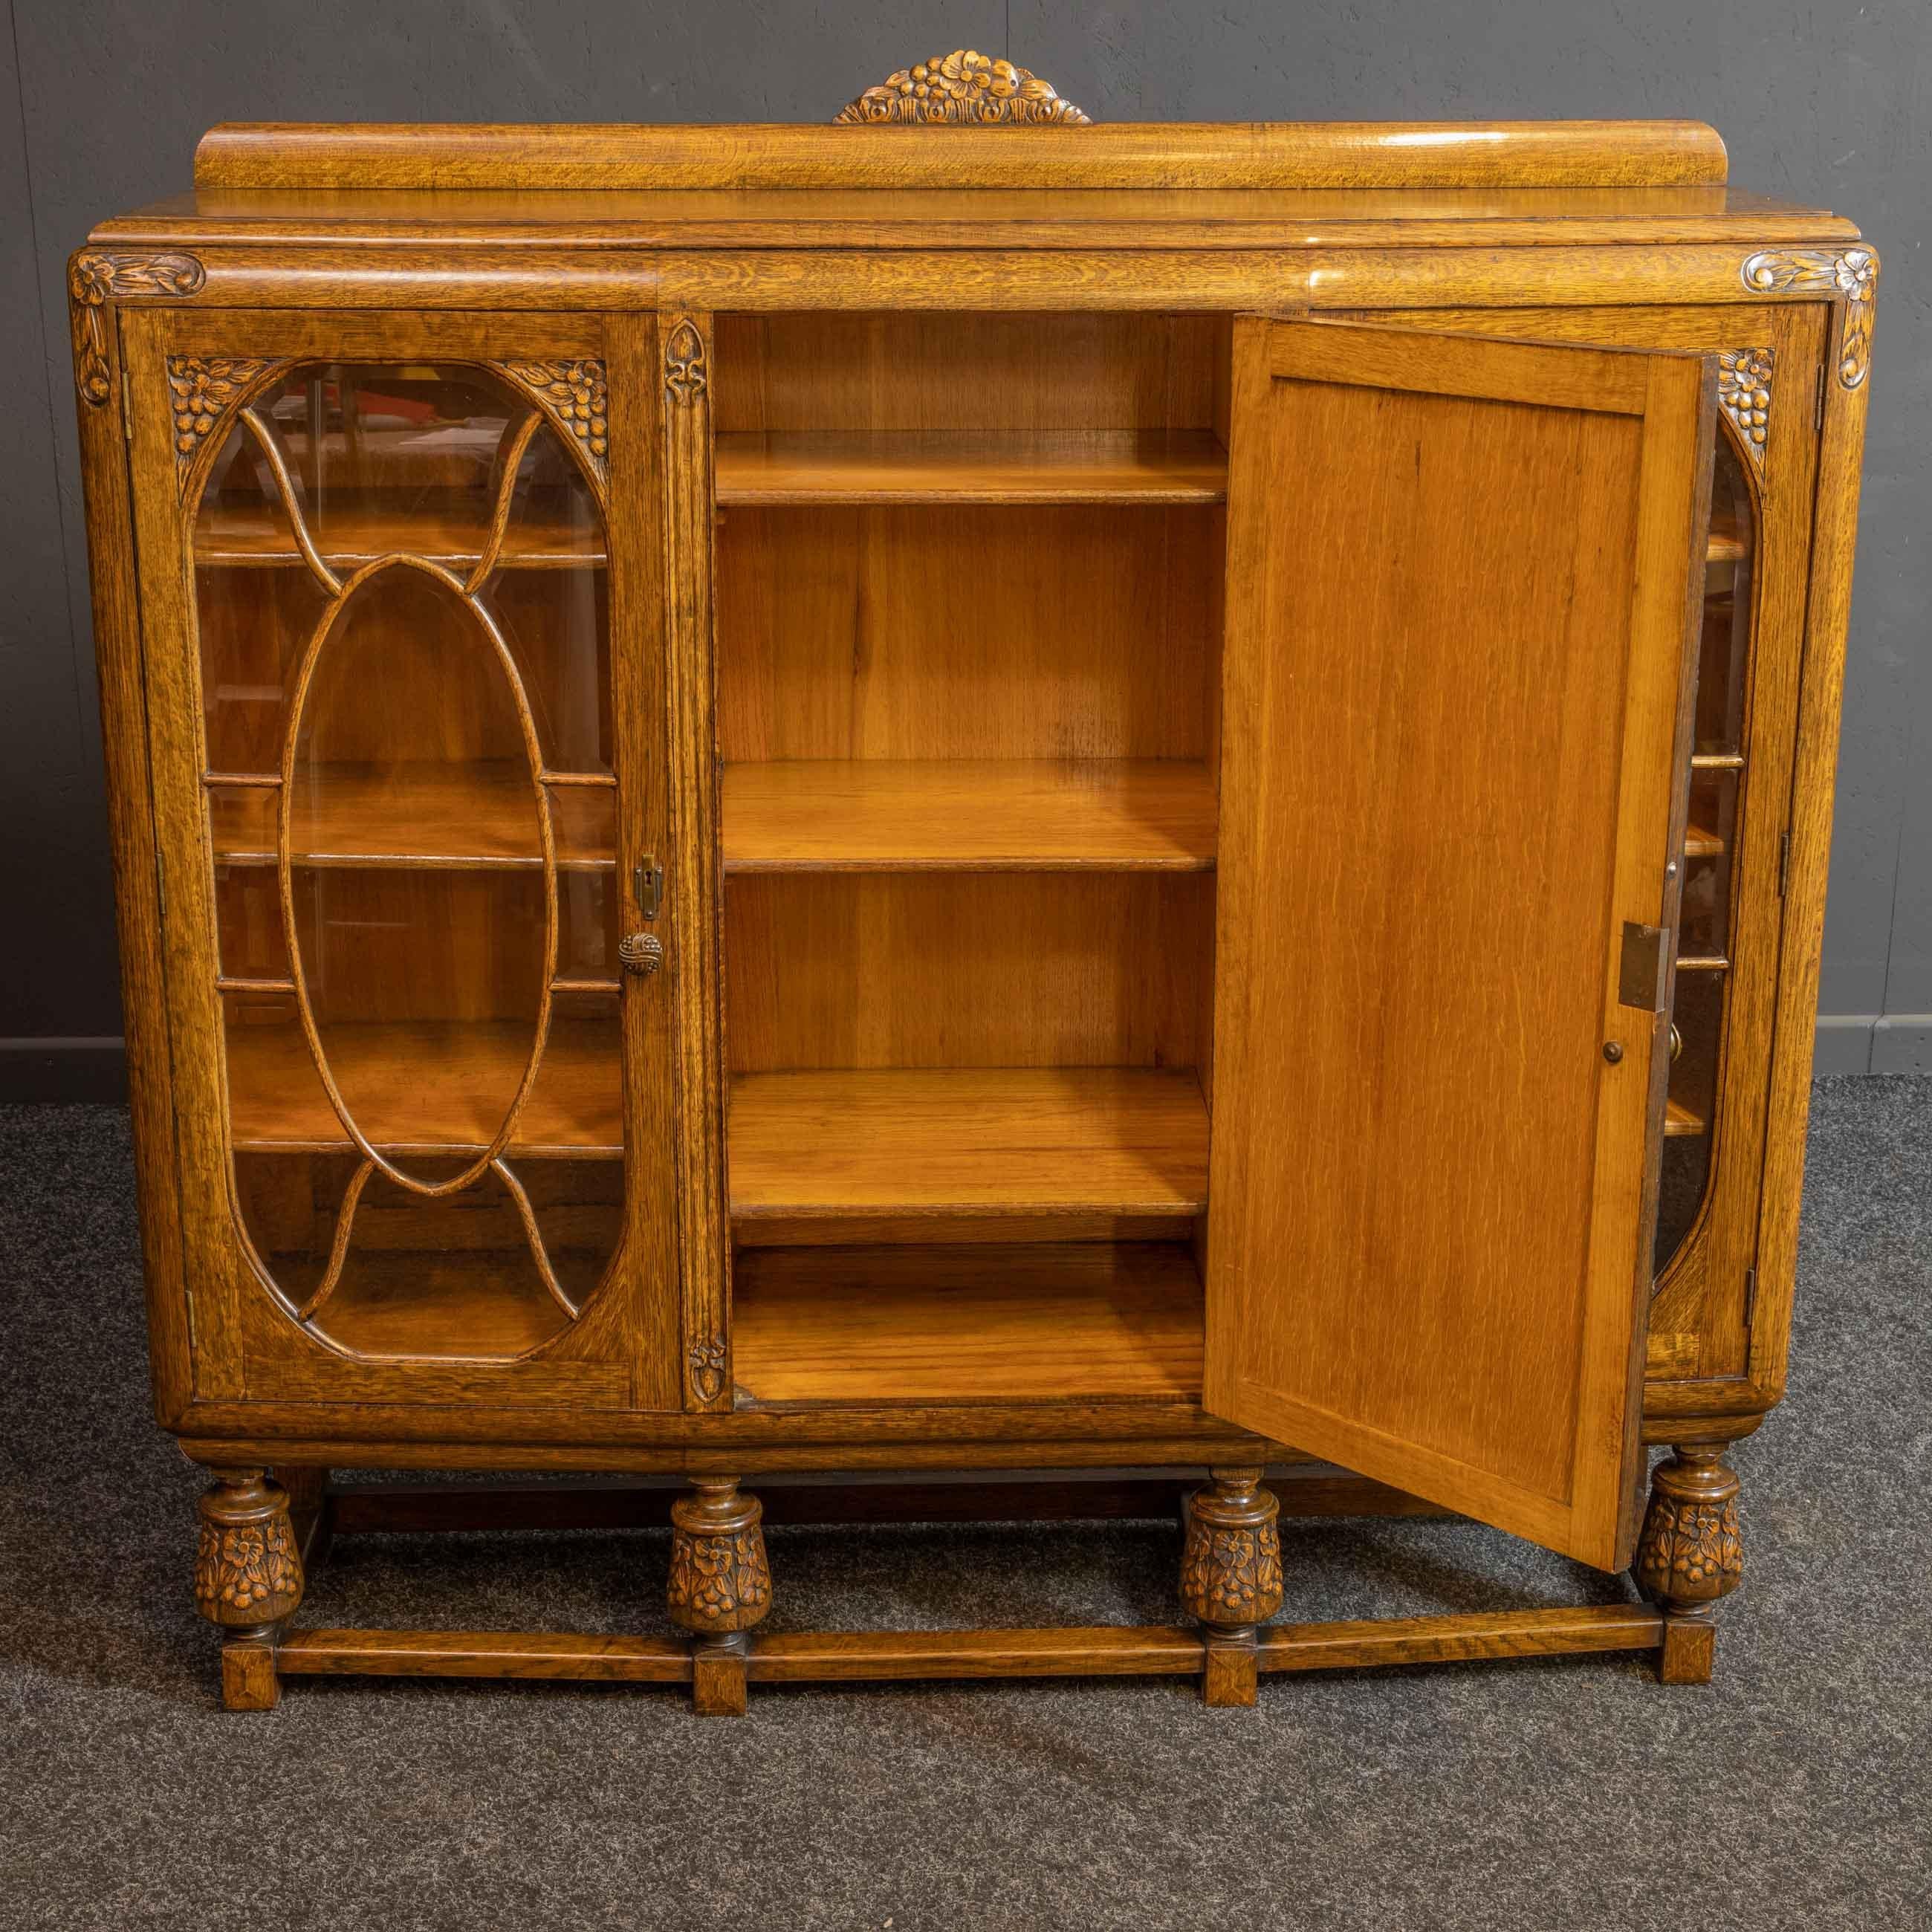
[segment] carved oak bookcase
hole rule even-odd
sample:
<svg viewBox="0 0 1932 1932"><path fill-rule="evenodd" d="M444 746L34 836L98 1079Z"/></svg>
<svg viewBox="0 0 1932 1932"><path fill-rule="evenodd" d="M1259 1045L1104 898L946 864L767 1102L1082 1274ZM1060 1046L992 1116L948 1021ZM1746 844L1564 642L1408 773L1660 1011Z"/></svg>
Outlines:
<svg viewBox="0 0 1932 1932"><path fill-rule="evenodd" d="M158 1414L209 1472L194 1582L236 1707L271 1706L285 1676L355 1671L666 1680L725 1712L760 1680L1100 1672L1198 1675L1210 1702L1247 1702L1269 1670L1583 1650L1654 1651L1668 1681L1709 1676L1712 1607L1741 1574L1730 1444L1783 1390L1875 256L1845 220L1728 188L1722 144L1700 125L1098 127L1023 70L964 53L908 69L820 128L224 127L203 141L193 194L97 228L70 269ZM1174 1628L758 1634L773 1595L752 1478L788 1520L1184 1507ZM302 1579L334 1528L662 1520L672 1520L668 1638L305 1628ZM1280 1505L1457 1511L1634 1580L1618 1604L1346 1624L1282 1624ZM584 1474L593 1485L330 1491L341 1467Z"/></svg>

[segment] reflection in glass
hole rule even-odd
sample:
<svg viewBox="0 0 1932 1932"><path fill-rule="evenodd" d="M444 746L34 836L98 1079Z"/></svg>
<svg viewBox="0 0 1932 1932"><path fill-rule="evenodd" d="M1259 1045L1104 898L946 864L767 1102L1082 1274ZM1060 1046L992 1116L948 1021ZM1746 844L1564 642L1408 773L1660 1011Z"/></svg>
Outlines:
<svg viewBox="0 0 1932 1932"><path fill-rule="evenodd" d="M1706 568L1694 726L1695 752L1687 833L1669 1094L1654 1261L1661 1275L1695 1225L1710 1185L1725 1021L1730 992L1735 871L1744 790L1752 572L1756 545L1755 512L1742 461L1727 435L1720 435L1714 478L1710 558Z"/></svg>
<svg viewBox="0 0 1932 1932"><path fill-rule="evenodd" d="M337 1349L377 1357L500 1360L539 1348L570 1327L608 1268L622 1220L623 1179L607 593L601 512L575 447L512 382L476 366L309 364L287 370L238 414L210 466L194 532L207 777L236 1196L253 1250L289 1310Z"/></svg>

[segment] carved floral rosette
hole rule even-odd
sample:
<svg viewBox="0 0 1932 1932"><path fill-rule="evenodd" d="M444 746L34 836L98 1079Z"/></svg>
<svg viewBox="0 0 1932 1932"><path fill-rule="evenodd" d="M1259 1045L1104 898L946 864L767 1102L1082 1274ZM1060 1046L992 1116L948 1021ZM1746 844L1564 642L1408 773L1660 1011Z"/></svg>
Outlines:
<svg viewBox="0 0 1932 1932"><path fill-rule="evenodd" d="M1277 1613L1282 1599L1282 1579L1276 1498L1259 1483L1258 1472L1234 1472L1190 1498L1180 1576L1180 1594L1184 1606L1196 1620L1213 1627L1238 1628L1264 1621Z"/></svg>
<svg viewBox="0 0 1932 1932"><path fill-rule="evenodd" d="M254 1474L217 1483L202 1498L194 1586L197 1608L205 1618L227 1628L253 1628L280 1622L292 1614L301 1602L304 1586L301 1561L289 1514L287 1496L280 1486Z"/></svg>
<svg viewBox="0 0 1932 1932"><path fill-rule="evenodd" d="M1090 116L1059 96L1052 84L1004 59L994 59L970 50L957 50L892 74L884 83L868 88L836 116L834 124L859 123L1089 124Z"/></svg>
<svg viewBox="0 0 1932 1932"><path fill-rule="evenodd" d="M763 1619L770 1606L771 1582L758 1500L739 1493L733 1481L698 1478L697 1497L681 1498L672 1506L673 1538L667 1597L668 1615L675 1624L700 1636L720 1636L747 1630Z"/></svg>
<svg viewBox="0 0 1932 1932"><path fill-rule="evenodd" d="M1656 1469L1633 1570L1637 1583L1648 1595L1671 1605L1695 1608L1716 1600L1737 1588L1742 1574L1742 1543L1736 1504L1738 1479L1723 1462L1717 1449L1681 1449Z"/></svg>

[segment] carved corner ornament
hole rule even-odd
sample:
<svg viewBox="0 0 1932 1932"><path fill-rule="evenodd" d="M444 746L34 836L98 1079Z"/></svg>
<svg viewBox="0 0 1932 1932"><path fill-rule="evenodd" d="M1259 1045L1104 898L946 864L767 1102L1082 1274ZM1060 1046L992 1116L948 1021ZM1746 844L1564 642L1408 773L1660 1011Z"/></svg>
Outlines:
<svg viewBox="0 0 1932 1932"><path fill-rule="evenodd" d="M1736 428L1745 452L1758 468L1763 468L1776 352L1768 346L1720 351L1718 404Z"/></svg>
<svg viewBox="0 0 1932 1932"><path fill-rule="evenodd" d="M1060 96L1050 83L1004 59L994 59L969 50L958 50L896 72L884 84L869 88L834 116L834 124L941 123L979 124L1090 124L1089 116Z"/></svg>
<svg viewBox="0 0 1932 1932"><path fill-rule="evenodd" d="M688 1354L692 1388L700 1399L707 1402L715 1401L724 1392L728 1353L722 1339L712 1337L693 1343Z"/></svg>
<svg viewBox="0 0 1932 1932"><path fill-rule="evenodd" d="M1850 390L1861 387L1868 374L1879 262L1874 250L1858 246L1837 254L1828 250L1764 250L1750 256L1741 266L1744 285L1756 293L1816 290L1834 295L1844 300L1844 316L1837 370L1840 386Z"/></svg>
<svg viewBox="0 0 1932 1932"><path fill-rule="evenodd" d="M166 362L172 419L178 479L184 491L196 457L213 430L255 386L260 377L276 364L263 358L168 357Z"/></svg>
<svg viewBox="0 0 1932 1932"><path fill-rule="evenodd" d="M100 408L110 400L111 388L105 308L110 298L130 296L190 296L201 290L206 275L200 261L186 254L167 252L137 255L110 254L89 249L76 253L70 264L69 290L76 386L82 402Z"/></svg>
<svg viewBox="0 0 1932 1932"><path fill-rule="evenodd" d="M1742 1572L1742 1542L1736 1503L1739 1479L1724 1462L1720 1447L1680 1446L1653 1472L1652 1492L1640 1534L1633 1573L1640 1587L1653 1598L1684 1610L1700 1610L1737 1588Z"/></svg>
<svg viewBox="0 0 1932 1932"><path fill-rule="evenodd" d="M665 381L667 391L674 403L680 406L690 406L705 394L709 379L704 339L694 323L687 317L680 319L672 330L665 345Z"/></svg>
<svg viewBox="0 0 1932 1932"><path fill-rule="evenodd" d="M601 478L608 452L607 369L602 360L579 360L507 363L503 370L523 387L555 424L576 440Z"/></svg>

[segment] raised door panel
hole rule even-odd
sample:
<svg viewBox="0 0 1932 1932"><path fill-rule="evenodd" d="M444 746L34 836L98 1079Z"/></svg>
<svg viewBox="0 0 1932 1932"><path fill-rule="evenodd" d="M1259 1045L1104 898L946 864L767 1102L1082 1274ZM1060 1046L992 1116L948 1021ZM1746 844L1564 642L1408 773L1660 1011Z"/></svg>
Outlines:
<svg viewBox="0 0 1932 1932"><path fill-rule="evenodd" d="M678 1402L676 1196L681 1128L670 1051L678 975L628 974L620 940L643 926L675 957L674 924L640 903L639 862L670 848L664 722L656 358L650 325L568 318L208 314L130 315L124 334L178 1112L176 1154L194 1315L196 1396L245 1401L648 1407Z"/></svg>
<svg viewBox="0 0 1932 1932"><path fill-rule="evenodd" d="M1627 1562L1634 1528L1637 1390L1667 1069L1668 954L1678 910L1693 605L1707 513L1715 369L1701 357L1502 343L1351 324L1242 320L1234 349L1205 1402L1214 1413L1605 1568Z"/></svg>
<svg viewBox="0 0 1932 1932"><path fill-rule="evenodd" d="M1648 1408L1652 1415L1758 1407L1778 1387L1790 1308L1790 1274L1760 1257L1760 1206L1766 1165L1803 1142L1804 1110L1770 1107L1774 1019L1780 1002L1788 857L1818 457L1817 419L1822 380L1834 380L1833 308L1822 302L1366 311L1347 318L1449 332L1717 353L1720 362L1718 445L1710 541L1707 547L1679 964L1672 1017L1676 1031L1655 1250L1657 1288L1650 1315ZM1775 1198L1761 1204L1772 1221L1783 1213Z"/></svg>

